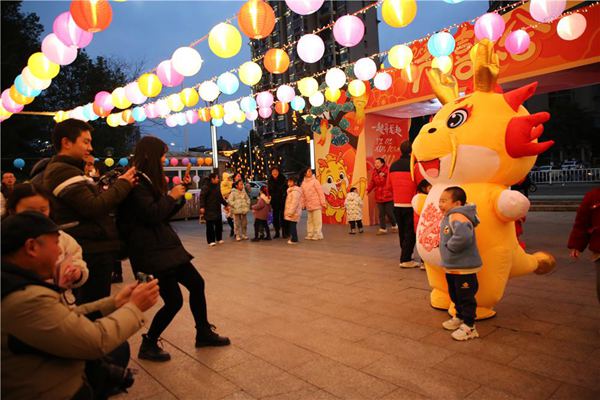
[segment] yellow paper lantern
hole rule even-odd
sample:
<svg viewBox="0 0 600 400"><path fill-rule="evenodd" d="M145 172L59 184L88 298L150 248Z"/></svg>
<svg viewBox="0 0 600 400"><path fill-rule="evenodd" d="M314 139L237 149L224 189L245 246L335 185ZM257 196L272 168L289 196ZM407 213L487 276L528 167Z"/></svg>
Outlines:
<svg viewBox="0 0 600 400"><path fill-rule="evenodd" d="M179 95L181 99L181 100L186 107L192 107L196 105L198 103L199 99L199 95L197 91L191 88L185 88Z"/></svg>
<svg viewBox="0 0 600 400"><path fill-rule="evenodd" d="M184 107L184 105L179 94L172 94L167 97L167 103L169 107L170 110L174 112L178 112L182 110Z"/></svg>
<svg viewBox="0 0 600 400"><path fill-rule="evenodd" d="M105 163L106 166L110 168L111 167L113 166L115 162L114 163L114 159L110 158L106 158L104 163ZM115 113L114 115L116 115Z"/></svg>
<svg viewBox="0 0 600 400"><path fill-rule="evenodd" d="M338 89L333 89L329 87L327 87L325 91L325 98L330 102L335 102L339 99L341 95L341 91Z"/></svg>
<svg viewBox="0 0 600 400"><path fill-rule="evenodd" d="M16 103L22 105L30 104L36 98L34 97L30 97L24 96L19 92L18 92L16 88L13 84L10 88L9 93L9 97Z"/></svg>
<svg viewBox="0 0 600 400"><path fill-rule="evenodd" d="M241 124L246 121L246 116L244 112L240 110L239 111L235 118L235 122L239 124Z"/></svg>
<svg viewBox="0 0 600 400"><path fill-rule="evenodd" d="M211 29L208 39L210 49L216 55L222 58L229 58L235 56L240 51L242 43L242 37L238 30L233 25L226 23L220 23Z"/></svg>
<svg viewBox="0 0 600 400"><path fill-rule="evenodd" d="M40 79L51 79L57 76L60 70L60 66L50 61L42 52L38 52L31 55L28 60L28 67L30 72L36 77Z"/></svg>
<svg viewBox="0 0 600 400"><path fill-rule="evenodd" d="M187 191L184 195L184 198L188 201L193 199L193 197L192 193L188 192Z"/></svg>
<svg viewBox="0 0 600 400"><path fill-rule="evenodd" d="M12 113L8 111L2 106L0 104L0 118L5 119L10 117L14 113Z"/></svg>
<svg viewBox="0 0 600 400"><path fill-rule="evenodd" d="M216 104L210 108L210 114L211 118L216 119L222 119L224 116L224 110L222 105L218 104Z"/></svg>
<svg viewBox="0 0 600 400"><path fill-rule="evenodd" d="M161 92L162 88L162 84L160 80L156 74L150 73L145 73L138 78L138 85L140 90L144 96L149 97L155 97Z"/></svg>
<svg viewBox="0 0 600 400"><path fill-rule="evenodd" d="M316 93L318 91L319 85L315 78L309 77L308 77L301 79L298 83L298 88L302 96L309 97Z"/></svg>
<svg viewBox="0 0 600 400"><path fill-rule="evenodd" d="M366 87L363 81L356 79L351 81L348 85L348 91L352 97L359 97L363 95L366 91Z"/></svg>
<svg viewBox="0 0 600 400"><path fill-rule="evenodd" d="M405 27L412 22L416 15L417 11L417 5L415 0L384 0L382 7L382 16L384 21L389 25L395 28Z"/></svg>
<svg viewBox="0 0 600 400"><path fill-rule="evenodd" d="M439 69L442 73L446 74L450 72L451 72L453 66L453 62L451 57L447 56L442 56L438 57L434 57L430 67Z"/></svg>
<svg viewBox="0 0 600 400"><path fill-rule="evenodd" d="M394 45L388 52L388 61L393 67L397 69L401 69L405 68L410 65L413 59L413 52L411 48L405 45Z"/></svg>
<svg viewBox="0 0 600 400"><path fill-rule="evenodd" d="M262 75L262 69L258 64L254 62L248 61L241 65L239 69L239 77L242 82L248 86L252 86L256 84L261 81Z"/></svg>
<svg viewBox="0 0 600 400"><path fill-rule="evenodd" d="M109 126L114 128L119 126L121 122L121 119L119 114L111 114L106 117L106 122ZM113 164L109 165L108 164L106 165L110 167ZM113 162L114 164L114 159Z"/></svg>
<svg viewBox="0 0 600 400"><path fill-rule="evenodd" d="M113 104L116 107L120 109L124 109L129 108L132 104L132 102L126 97L125 90L123 87L119 87L115 89L114 89L111 95Z"/></svg>
<svg viewBox="0 0 600 400"><path fill-rule="evenodd" d="M53 118L57 123L61 122L68 118L68 113L64 111L60 111L56 112Z"/></svg>

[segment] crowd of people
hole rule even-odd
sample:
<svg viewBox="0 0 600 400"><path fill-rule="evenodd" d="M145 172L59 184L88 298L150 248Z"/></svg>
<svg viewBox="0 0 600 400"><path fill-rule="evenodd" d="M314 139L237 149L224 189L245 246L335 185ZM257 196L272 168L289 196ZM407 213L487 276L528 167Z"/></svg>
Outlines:
<svg viewBox="0 0 600 400"><path fill-rule="evenodd" d="M85 122L69 119L57 124L51 136L57 156L35 167L30 182L18 184L10 171L2 174L1 276L2 280L2 397L8 399L36 398L103 399L127 389L134 381L128 366L130 348L127 341L145 325L144 313L162 299L163 304L154 316L138 350L138 358L158 362L168 361L172 356L160 346L160 337L183 306L182 285L189 293L189 306L195 323L194 342L196 347L230 345L229 338L219 335L208 317L204 280L169 221L185 205L185 194L192 179L186 175L181 183L168 188L163 167L168 149L163 140L146 135L136 145L130 168L106 181L100 177L92 156L92 127ZM284 238L291 246L299 243L297 226L305 209L307 216L307 240L323 240L322 211L327 204L322 187L309 167L297 176L285 177L276 166L255 202L251 201L248 185L240 174L210 174L201 188L199 212L206 225L206 239L210 248L223 243L223 220L229 224L234 241L249 240L248 214L253 213L253 242ZM445 268L450 297L456 308L456 316L441 324L456 341L478 338L475 322L477 274L482 264L476 243L477 211L460 187L449 187L441 195L439 207L444 216L440 226L441 265ZM401 144L401 157L388 167L382 158L375 159L367 191L375 193L379 222L378 235L386 234L388 221L399 236L401 268L414 268L421 265L414 257L416 219L411 202L417 192L427 193L430 187L426 181L414 182L410 172L411 144L407 141ZM586 195L578 213L568 246L574 259L588 246L598 271L598 297L600 301L600 187ZM349 234L364 234L363 201L356 187L350 187L345 202ZM129 259L137 281L125 285L117 294L111 294L111 284L115 279L115 268L124 257Z"/></svg>

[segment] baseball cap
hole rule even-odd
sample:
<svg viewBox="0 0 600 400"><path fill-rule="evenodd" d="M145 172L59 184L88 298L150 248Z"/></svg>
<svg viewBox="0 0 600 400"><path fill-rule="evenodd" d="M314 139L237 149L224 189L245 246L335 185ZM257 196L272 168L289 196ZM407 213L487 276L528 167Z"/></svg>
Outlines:
<svg viewBox="0 0 600 400"><path fill-rule="evenodd" d="M24 245L28 239L36 238L45 234L55 233L64 228L56 224L50 219L41 213L32 211L28 211L9 216L2 221L1 226L1 254L7 254L17 250Z"/></svg>

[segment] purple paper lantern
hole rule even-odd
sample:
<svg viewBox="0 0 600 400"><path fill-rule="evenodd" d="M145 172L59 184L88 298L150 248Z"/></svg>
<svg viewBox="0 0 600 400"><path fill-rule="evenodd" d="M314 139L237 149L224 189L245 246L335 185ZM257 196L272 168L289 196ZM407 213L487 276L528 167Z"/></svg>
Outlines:
<svg viewBox="0 0 600 400"><path fill-rule="evenodd" d="M501 37L505 29L505 22L503 18L499 14L495 13L486 13L477 19L475 26L475 35L478 40L482 40L486 38L492 41L495 41Z"/></svg>
<svg viewBox="0 0 600 400"><path fill-rule="evenodd" d="M272 113L272 109L269 107L265 107L263 108L259 108L259 110L258 112L261 118L265 119L271 117Z"/></svg>
<svg viewBox="0 0 600 400"><path fill-rule="evenodd" d="M258 93L256 97L256 101L259 107L262 108L269 108L273 104L274 100L273 94L268 91L264 91L259 93Z"/></svg>
<svg viewBox="0 0 600 400"><path fill-rule="evenodd" d="M531 0L529 9L532 18L539 22L545 23L550 22L558 17L565 11L567 0Z"/></svg>
<svg viewBox="0 0 600 400"><path fill-rule="evenodd" d="M527 32L523 30L517 30L510 33L507 37L505 42L505 46L508 52L512 54L521 54L527 51L529 47L530 43L530 38Z"/></svg>
<svg viewBox="0 0 600 400"><path fill-rule="evenodd" d="M184 81L184 76L180 74L173 68L171 60L163 60L158 66L156 70L156 74L163 85L168 87L172 87L180 85Z"/></svg>
<svg viewBox="0 0 600 400"><path fill-rule="evenodd" d="M182 165L184 166L188 166L186 165L190 164L190 160L187 158L183 158L182 161Z"/></svg>
<svg viewBox="0 0 600 400"><path fill-rule="evenodd" d="M334 24L333 33L336 41L341 45L347 47L352 47L358 44L363 38L365 31L364 25L361 19L356 16L350 15L346 15L339 18Z"/></svg>
<svg viewBox="0 0 600 400"><path fill-rule="evenodd" d="M285 0L288 7L297 14L302 15L309 15L315 12L320 9L325 0Z"/></svg>

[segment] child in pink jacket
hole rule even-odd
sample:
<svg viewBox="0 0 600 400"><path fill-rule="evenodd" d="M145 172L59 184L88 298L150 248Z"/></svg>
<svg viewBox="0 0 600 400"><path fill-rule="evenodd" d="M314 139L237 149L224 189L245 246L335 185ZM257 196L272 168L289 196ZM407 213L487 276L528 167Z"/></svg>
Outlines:
<svg viewBox="0 0 600 400"><path fill-rule="evenodd" d="M313 174L312 170L308 168L305 173L301 187L303 196L303 206L307 211L308 216L307 225L307 240L323 240L322 225L322 208L326 206L326 199L320 183L317 180Z"/></svg>
<svg viewBox="0 0 600 400"><path fill-rule="evenodd" d="M290 177L288 180L288 188L284 211L284 218L289 224L289 230L291 237L287 244L298 244L297 224L300 219L302 211L302 189L298 187L296 178Z"/></svg>

